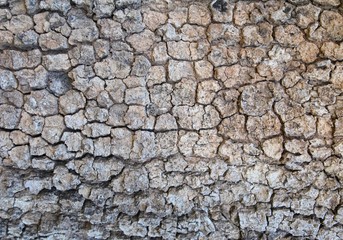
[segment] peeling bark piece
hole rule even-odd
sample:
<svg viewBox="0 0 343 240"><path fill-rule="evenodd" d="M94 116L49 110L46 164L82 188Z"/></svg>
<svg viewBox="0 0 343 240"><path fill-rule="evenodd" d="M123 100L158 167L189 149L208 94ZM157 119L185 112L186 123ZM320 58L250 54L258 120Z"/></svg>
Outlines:
<svg viewBox="0 0 343 240"><path fill-rule="evenodd" d="M53 160L64 161L69 160L75 157L75 154L70 152L69 153L65 144L59 143L61 144L53 145L48 145L45 149L45 153L47 157Z"/></svg>
<svg viewBox="0 0 343 240"><path fill-rule="evenodd" d="M199 79L205 79L212 78L213 76L213 67L211 63L205 60L203 60L195 62L194 66L196 77Z"/></svg>
<svg viewBox="0 0 343 240"><path fill-rule="evenodd" d="M64 94L69 90L72 88L71 83L71 79L68 78L67 74L66 74L63 72L55 72L57 73L52 73L48 75L48 87L51 92L55 95L60 96Z"/></svg>
<svg viewBox="0 0 343 240"><path fill-rule="evenodd" d="M112 176L116 176L116 175L120 174L120 173L124 167L124 164L120 161L114 158L111 158L107 160L95 160L93 164L93 167L94 169L97 173L97 180L101 182L108 181L110 180Z"/></svg>
<svg viewBox="0 0 343 240"><path fill-rule="evenodd" d="M335 88L342 89L343 89L343 64L339 64L339 66L338 64L333 72L332 70L331 80Z"/></svg>
<svg viewBox="0 0 343 240"><path fill-rule="evenodd" d="M340 5L340 1L338 0L314 0L314 2L325 6L325 5L332 6L338 6Z"/></svg>
<svg viewBox="0 0 343 240"><path fill-rule="evenodd" d="M295 85L290 88L287 89L286 92L294 102L299 103L304 103L310 100L311 96L311 91L312 87L307 81L302 79L303 80L298 81ZM295 105L296 107L296 104Z"/></svg>
<svg viewBox="0 0 343 240"><path fill-rule="evenodd" d="M163 40L167 42L170 41L177 41L181 40L181 38L180 34L176 32L176 30L174 26L168 23L161 28L161 32L163 35Z"/></svg>
<svg viewBox="0 0 343 240"><path fill-rule="evenodd" d="M101 39L97 39L93 44L94 49L97 59L102 59L108 56L109 54L110 46L109 41L108 41Z"/></svg>
<svg viewBox="0 0 343 240"><path fill-rule="evenodd" d="M144 29L145 28L142 16L141 10L135 9L129 9L126 14L127 18L120 21L123 21L122 25L125 30L129 33L131 34L134 33L141 33ZM133 4L132 1L132 0L128 0L128 4ZM117 2L116 3L117 6L123 2L121 1ZM139 4L140 2L140 0L139 0ZM120 15L119 18L121 18Z"/></svg>
<svg viewBox="0 0 343 240"><path fill-rule="evenodd" d="M15 77L17 78L18 82L18 90L19 90L24 93L30 93L31 90L30 83L34 81L35 77L35 74L33 70L29 69L25 69L15 72Z"/></svg>
<svg viewBox="0 0 343 240"><path fill-rule="evenodd" d="M34 69L34 78L30 79L29 85L31 89L36 90L40 89L44 89L47 86L48 82L48 72L43 66L39 65L38 67Z"/></svg>
<svg viewBox="0 0 343 240"><path fill-rule="evenodd" d="M115 80L110 80L106 81L106 86L105 90L107 91L114 103L122 103L124 100L124 95L126 87L122 80L118 79L113 79Z"/></svg>
<svg viewBox="0 0 343 240"><path fill-rule="evenodd" d="M211 47L211 49L208 56L208 60L212 63L214 67L219 67L228 64L233 64L237 63L239 58L238 56L239 50L237 47L233 46L226 46L226 44L220 43L217 44ZM256 58L256 55L254 55L254 58Z"/></svg>

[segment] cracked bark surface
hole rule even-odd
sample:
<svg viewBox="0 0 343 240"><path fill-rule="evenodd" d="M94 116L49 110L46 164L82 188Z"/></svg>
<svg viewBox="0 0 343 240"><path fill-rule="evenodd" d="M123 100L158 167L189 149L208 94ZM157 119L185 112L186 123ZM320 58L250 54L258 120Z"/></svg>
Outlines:
<svg viewBox="0 0 343 240"><path fill-rule="evenodd" d="M0 0L0 239L304 239L343 239L343 72L343 6L341 0L276 0L256 1L206 0L200 1L134 0Z"/></svg>

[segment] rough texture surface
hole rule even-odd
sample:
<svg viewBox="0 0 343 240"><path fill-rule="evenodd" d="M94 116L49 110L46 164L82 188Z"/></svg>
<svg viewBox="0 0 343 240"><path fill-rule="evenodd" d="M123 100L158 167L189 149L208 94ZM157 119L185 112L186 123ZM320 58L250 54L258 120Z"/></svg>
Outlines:
<svg viewBox="0 0 343 240"><path fill-rule="evenodd" d="M0 0L0 239L281 239L315 239L328 240L343 239L343 41L343 6L341 0L266 0L262 1L230 0L175 1L163 0Z"/></svg>

